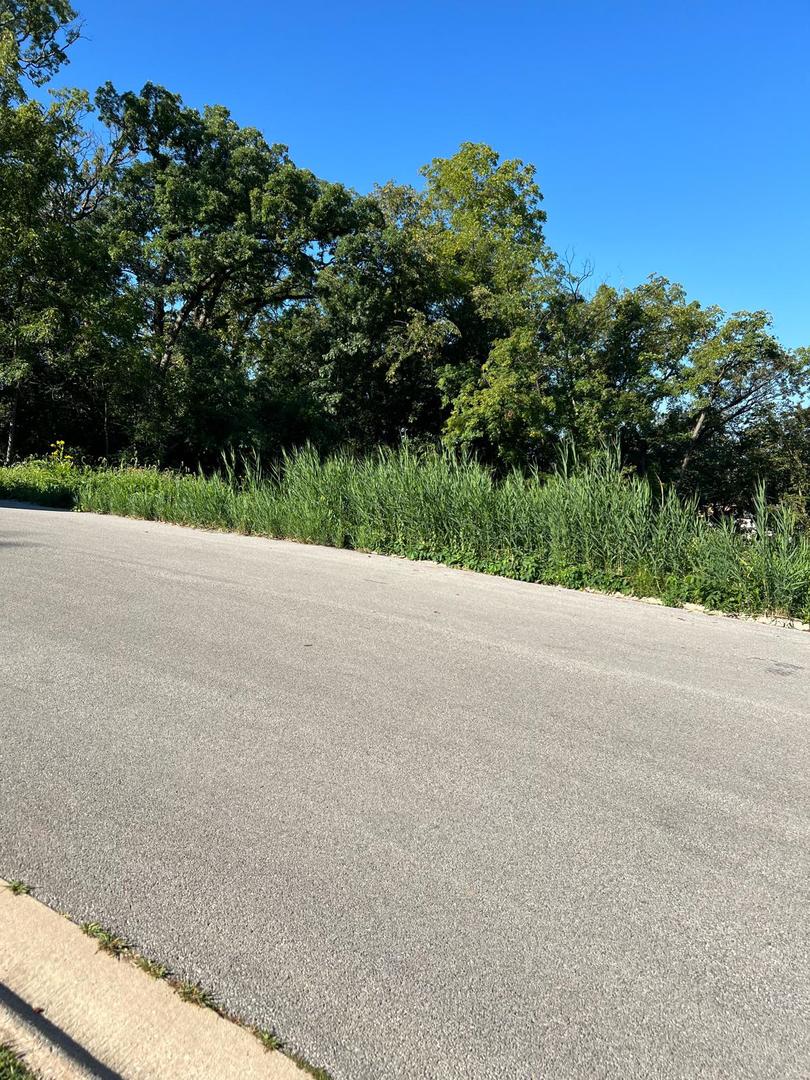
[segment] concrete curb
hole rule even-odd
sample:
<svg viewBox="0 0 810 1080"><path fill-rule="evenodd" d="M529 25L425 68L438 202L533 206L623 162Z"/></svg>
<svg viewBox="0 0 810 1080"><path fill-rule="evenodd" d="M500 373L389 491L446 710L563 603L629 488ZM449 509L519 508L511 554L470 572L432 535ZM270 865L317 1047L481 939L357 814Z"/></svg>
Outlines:
<svg viewBox="0 0 810 1080"><path fill-rule="evenodd" d="M28 895L14 895L0 879L0 1043L8 1043L43 1080L178 1080L306 1080L306 1073L279 1051L266 1051L248 1030L228 1021L211 1010L183 1002L165 981L153 979L130 963L99 951L96 942L65 918Z"/></svg>

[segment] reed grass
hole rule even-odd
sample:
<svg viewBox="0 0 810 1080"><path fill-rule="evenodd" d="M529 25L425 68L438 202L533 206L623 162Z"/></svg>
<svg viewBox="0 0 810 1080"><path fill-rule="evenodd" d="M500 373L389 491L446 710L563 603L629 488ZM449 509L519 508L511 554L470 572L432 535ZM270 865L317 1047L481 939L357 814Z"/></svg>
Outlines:
<svg viewBox="0 0 810 1080"><path fill-rule="evenodd" d="M81 468L63 461L33 461L0 469L0 496L94 511L430 560L524 580L658 597L670 604L699 603L718 610L799 618L810 617L810 540L788 507L768 507L761 489L756 496L756 532L748 538L729 520L709 524L694 503L624 471L615 453L605 452L580 465L571 454L550 478L514 471L500 479L476 460L405 446L362 457L340 452L323 461L312 448L286 454L268 471L257 461L229 461L214 476L143 468Z"/></svg>

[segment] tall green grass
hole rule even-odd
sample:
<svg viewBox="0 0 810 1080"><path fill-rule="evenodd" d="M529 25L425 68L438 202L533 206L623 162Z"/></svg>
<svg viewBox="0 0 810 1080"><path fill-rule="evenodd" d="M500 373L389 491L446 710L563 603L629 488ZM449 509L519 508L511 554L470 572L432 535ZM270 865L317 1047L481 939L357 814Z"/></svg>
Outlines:
<svg viewBox="0 0 810 1080"><path fill-rule="evenodd" d="M235 468L234 462L212 477L139 468L83 469L61 459L0 468L0 497L40 501L94 511L427 559L524 580L656 596L671 604L695 602L720 610L807 618L810 613L810 540L787 507L769 508L761 491L756 496L756 533L743 537L730 520L711 525L698 511L696 504L624 472L615 454L605 453L580 466L570 460L549 478L513 472L500 479L476 461L434 451L417 451L407 447L360 458L342 452L323 460L310 448L290 454L265 473L257 462Z"/></svg>

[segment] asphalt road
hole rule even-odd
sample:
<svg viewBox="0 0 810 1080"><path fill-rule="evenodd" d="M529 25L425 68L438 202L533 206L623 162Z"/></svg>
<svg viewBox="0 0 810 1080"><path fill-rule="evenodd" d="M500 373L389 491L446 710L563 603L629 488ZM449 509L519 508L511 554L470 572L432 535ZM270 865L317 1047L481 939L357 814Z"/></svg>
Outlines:
<svg viewBox="0 0 810 1080"><path fill-rule="evenodd" d="M145 952L213 989L221 1001L256 1023L269 1024L339 1080L542 1078L807 1078L810 1074L810 635L379 557L91 515L2 507L0 511L0 875L31 881L38 896L79 919L91 918L123 932Z"/></svg>

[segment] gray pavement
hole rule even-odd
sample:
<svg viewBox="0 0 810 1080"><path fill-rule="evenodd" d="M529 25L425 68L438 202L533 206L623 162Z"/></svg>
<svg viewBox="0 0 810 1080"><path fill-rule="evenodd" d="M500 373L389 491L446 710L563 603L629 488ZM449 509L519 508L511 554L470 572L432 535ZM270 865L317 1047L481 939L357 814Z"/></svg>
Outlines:
<svg viewBox="0 0 810 1080"><path fill-rule="evenodd" d="M213 989L220 1000L255 1023L275 1025L292 1044L341 1080L539 1078L805 1078L810 1075L810 785L810 634L479 576L426 564L91 515L0 506L0 876L25 878L46 903L124 931L143 951Z"/></svg>

